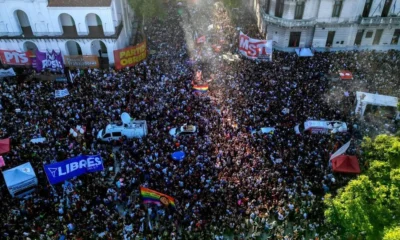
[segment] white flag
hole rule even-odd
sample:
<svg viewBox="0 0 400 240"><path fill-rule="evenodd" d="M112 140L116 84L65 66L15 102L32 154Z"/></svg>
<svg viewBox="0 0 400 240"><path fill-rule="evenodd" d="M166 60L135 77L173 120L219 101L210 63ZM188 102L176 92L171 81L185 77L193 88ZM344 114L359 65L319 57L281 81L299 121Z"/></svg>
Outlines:
<svg viewBox="0 0 400 240"><path fill-rule="evenodd" d="M61 98L69 95L69 93L68 89L63 89L61 90L55 90L55 98Z"/></svg>
<svg viewBox="0 0 400 240"><path fill-rule="evenodd" d="M141 232L145 231L144 230L144 223L143 221L139 230Z"/></svg>
<svg viewBox="0 0 400 240"><path fill-rule="evenodd" d="M151 222L151 220L149 218L148 225L150 230L152 231L153 229Z"/></svg>
<svg viewBox="0 0 400 240"><path fill-rule="evenodd" d="M330 160L330 161L336 157L345 153L349 147L351 142L351 140L345 144L340 148L333 154L331 155Z"/></svg>
<svg viewBox="0 0 400 240"><path fill-rule="evenodd" d="M5 77L17 76L16 75L16 74L13 69L14 68L10 68L6 70L4 69L0 69L0 78Z"/></svg>

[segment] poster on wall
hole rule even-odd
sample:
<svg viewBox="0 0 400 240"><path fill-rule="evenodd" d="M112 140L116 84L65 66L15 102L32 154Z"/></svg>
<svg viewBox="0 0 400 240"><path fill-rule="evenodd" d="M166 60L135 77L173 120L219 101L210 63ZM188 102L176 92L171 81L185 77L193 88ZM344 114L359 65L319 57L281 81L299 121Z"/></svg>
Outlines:
<svg viewBox="0 0 400 240"><path fill-rule="evenodd" d="M264 40L254 39L249 37L241 32L240 31L239 40L239 52L244 56L250 59L257 60L268 61L272 61L272 51L273 53L272 46L273 40Z"/></svg>
<svg viewBox="0 0 400 240"><path fill-rule="evenodd" d="M99 68L99 61L97 56L93 55L66 55L65 57L64 55L65 64L67 67L74 68L81 68L79 69L88 68Z"/></svg>
<svg viewBox="0 0 400 240"><path fill-rule="evenodd" d="M115 68L119 70L120 69L127 67L131 67L146 59L147 55L147 51L146 42L143 42L135 46L133 46L118 50L114 50L114 54Z"/></svg>
<svg viewBox="0 0 400 240"><path fill-rule="evenodd" d="M19 52L12 50L0 50L0 60L1 60L3 64L8 65L22 66L31 65L31 61L26 52Z"/></svg>
<svg viewBox="0 0 400 240"><path fill-rule="evenodd" d="M62 72L64 68L63 60L62 57L61 52L58 53L54 50L45 52L36 51L36 69L39 73L40 72L44 70L49 70L53 72Z"/></svg>

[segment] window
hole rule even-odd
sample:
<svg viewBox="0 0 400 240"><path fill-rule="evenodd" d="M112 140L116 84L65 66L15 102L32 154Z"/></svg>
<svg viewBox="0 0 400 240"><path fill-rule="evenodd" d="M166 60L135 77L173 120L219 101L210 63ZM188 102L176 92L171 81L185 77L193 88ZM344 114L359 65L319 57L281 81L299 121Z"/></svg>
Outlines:
<svg viewBox="0 0 400 240"><path fill-rule="evenodd" d="M335 34L335 31L329 31L328 34L326 43L326 47L330 47L332 46Z"/></svg>
<svg viewBox="0 0 400 240"><path fill-rule="evenodd" d="M366 0L366 1L363 12L362 16L364 17L368 17L369 15L370 10L372 5L372 0Z"/></svg>
<svg viewBox="0 0 400 240"><path fill-rule="evenodd" d="M383 29L377 29L375 34L374 39L372 44L374 45L378 45L380 42L383 31Z"/></svg>
<svg viewBox="0 0 400 240"><path fill-rule="evenodd" d="M270 8L270 4L271 0L265 0L265 9L264 7L266 14L269 14Z"/></svg>
<svg viewBox="0 0 400 240"><path fill-rule="evenodd" d="M368 31L366 34L366 38L371 38L373 36L373 32L372 31Z"/></svg>
<svg viewBox="0 0 400 240"><path fill-rule="evenodd" d="M295 15L294 19L302 19L303 17L304 10L305 6L305 2L301 1L302 2L297 2L296 5L295 11Z"/></svg>
<svg viewBox="0 0 400 240"><path fill-rule="evenodd" d="M194 133L192 132L181 132L179 135L182 136L191 135Z"/></svg>
<svg viewBox="0 0 400 240"><path fill-rule="evenodd" d="M334 6L333 8L332 17L340 17L340 15L342 7L343 1L341 0L335 0Z"/></svg>
<svg viewBox="0 0 400 240"><path fill-rule="evenodd" d="M106 134L105 135L104 133L103 138L107 138L111 137L111 134L109 133Z"/></svg>
<svg viewBox="0 0 400 240"><path fill-rule="evenodd" d="M96 16L96 21L98 26L101 26L102 24L101 18L97 15Z"/></svg>
<svg viewBox="0 0 400 240"><path fill-rule="evenodd" d="M304 124L299 124L299 132L301 133L305 131L305 127L303 126L306 124L302 123Z"/></svg>
<svg viewBox="0 0 400 240"><path fill-rule="evenodd" d="M363 33L364 35L364 30L358 30L355 40L354 44L357 45L361 45L362 39Z"/></svg>
<svg viewBox="0 0 400 240"><path fill-rule="evenodd" d="M289 47L299 47L299 44L301 36L301 32L290 32Z"/></svg>
<svg viewBox="0 0 400 240"><path fill-rule="evenodd" d="M112 135L114 137L121 137L122 135L122 133L120 132L113 132Z"/></svg>
<svg viewBox="0 0 400 240"><path fill-rule="evenodd" d="M393 35L392 39L391 44L396 45L399 43L400 33L400 29L396 29Z"/></svg>
<svg viewBox="0 0 400 240"><path fill-rule="evenodd" d="M275 17L279 17L281 18L283 14L284 6L284 0L277 0L276 4L275 13Z"/></svg>
<svg viewBox="0 0 400 240"><path fill-rule="evenodd" d="M390 8L391 10L392 0L386 0L382 11L381 17L387 17L389 14Z"/></svg>

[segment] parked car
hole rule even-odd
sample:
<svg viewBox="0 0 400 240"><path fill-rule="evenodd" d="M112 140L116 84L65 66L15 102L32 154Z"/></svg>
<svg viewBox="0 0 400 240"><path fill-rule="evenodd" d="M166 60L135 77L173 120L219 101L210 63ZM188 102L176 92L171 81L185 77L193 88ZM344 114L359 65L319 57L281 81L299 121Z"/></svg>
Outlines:
<svg viewBox="0 0 400 240"><path fill-rule="evenodd" d="M197 127L193 125L188 125L186 124L182 126L177 128L171 128L169 131L169 133L170 135L176 137L174 136L191 135L196 134L198 129L197 128Z"/></svg>

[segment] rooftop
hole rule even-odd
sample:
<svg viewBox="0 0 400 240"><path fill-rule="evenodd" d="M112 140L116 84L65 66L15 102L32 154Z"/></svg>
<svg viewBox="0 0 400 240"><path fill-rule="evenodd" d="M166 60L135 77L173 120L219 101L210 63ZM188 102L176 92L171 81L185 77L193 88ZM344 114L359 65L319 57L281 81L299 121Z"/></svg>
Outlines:
<svg viewBox="0 0 400 240"><path fill-rule="evenodd" d="M111 4L112 0L49 0L48 3L48 7L109 7Z"/></svg>

